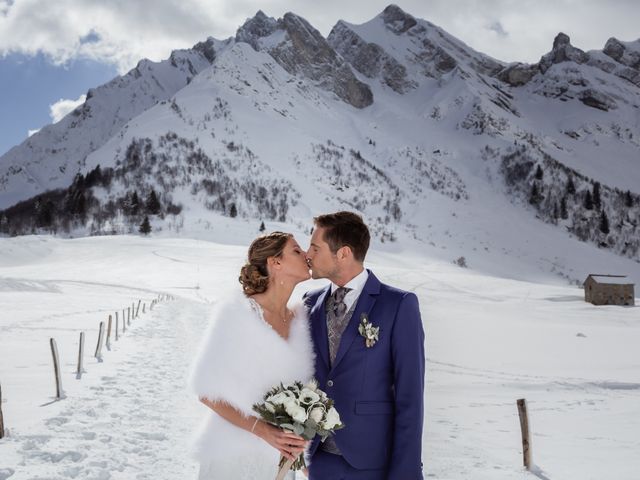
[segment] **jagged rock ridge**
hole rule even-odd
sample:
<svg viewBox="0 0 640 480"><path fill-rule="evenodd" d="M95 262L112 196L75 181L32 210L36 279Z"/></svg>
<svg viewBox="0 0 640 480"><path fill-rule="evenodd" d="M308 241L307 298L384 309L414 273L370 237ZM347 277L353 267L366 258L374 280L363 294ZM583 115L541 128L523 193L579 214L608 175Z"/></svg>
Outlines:
<svg viewBox="0 0 640 480"><path fill-rule="evenodd" d="M430 243L434 216L444 223L438 226L447 233L466 211L479 232L492 223L497 204L515 206L520 227L542 220L557 227L558 231L631 258L638 258L640 221L639 120L640 91L634 80L640 54L637 42L608 41L603 51L582 52L563 33L555 39L553 49L534 65L505 64L476 51L429 22L413 17L392 4L371 21L356 26L340 20L326 39L305 20L289 12L278 20L259 12L239 28L235 36L222 42L211 38L158 64L144 62L111 85L143 85L144 111L132 114L128 105L141 95L137 90L107 97L99 87L89 95L86 119L76 122L87 107L80 107L60 123L32 137L42 152L30 153L29 141L16 149L28 162L0 163L7 173L0 192L20 190L14 180L34 165L45 165L32 190L23 194L23 200L47 188L70 188L63 180L81 173L92 190L80 190L81 181L68 191L28 200L19 207L0 212L0 231L7 233L52 229L54 212L72 215L70 230L88 233L135 232L137 221L130 204L156 190L161 208L151 210L153 228L208 218L212 215L304 223L316 209L349 208L366 214L375 238L387 242L403 236ZM107 137L76 154L79 139L91 138L96 128ZM587 203L587 192L595 192L597 183L601 202L595 207ZM111 183L93 184L98 164ZM569 176L576 183L577 193L563 195ZM50 131L60 131L60 139L51 142ZM93 107L99 100L110 106L101 110ZM603 217L611 222L610 232L604 226Z"/></svg>

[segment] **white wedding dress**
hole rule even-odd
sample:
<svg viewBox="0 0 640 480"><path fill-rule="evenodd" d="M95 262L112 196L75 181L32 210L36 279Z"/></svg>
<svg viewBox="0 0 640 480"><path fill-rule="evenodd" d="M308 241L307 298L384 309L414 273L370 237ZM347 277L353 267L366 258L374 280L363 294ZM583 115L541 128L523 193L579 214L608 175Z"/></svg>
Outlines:
<svg viewBox="0 0 640 480"><path fill-rule="evenodd" d="M253 415L252 405L263 401L264 394L274 386L295 381L306 382L312 378L314 361L307 313L302 305L295 308L288 339L282 338L264 319L259 305L253 300L239 294L221 303L215 310L192 369L190 383L192 391L200 398L205 397L211 400L223 400L248 416ZM276 478L279 452L257 436L237 427L210 410L207 414L208 418L197 436L194 452L200 464L200 480L272 480Z"/></svg>

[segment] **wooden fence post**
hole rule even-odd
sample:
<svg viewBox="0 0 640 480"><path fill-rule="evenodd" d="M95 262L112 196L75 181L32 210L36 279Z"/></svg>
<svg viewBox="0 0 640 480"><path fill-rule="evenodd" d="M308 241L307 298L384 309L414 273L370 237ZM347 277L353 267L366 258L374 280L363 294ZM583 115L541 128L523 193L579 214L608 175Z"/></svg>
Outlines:
<svg viewBox="0 0 640 480"><path fill-rule="evenodd" d="M82 375L82 373L84 373L83 365L84 349L84 344L85 336L84 332L80 332L79 345L78 363L77 368L77 379L81 379Z"/></svg>
<svg viewBox="0 0 640 480"><path fill-rule="evenodd" d="M122 333L124 334L126 331L126 323L124 317L122 320L122 326L123 328ZM118 317L118 312L116 312L116 320Z"/></svg>
<svg viewBox="0 0 640 480"><path fill-rule="evenodd" d="M139 312L141 301L140 299L138 302L138 304L136 309L135 318L138 318Z"/></svg>
<svg viewBox="0 0 640 480"><path fill-rule="evenodd" d="M112 327L112 315L109 315L108 319L108 323L106 341L106 348L109 350L111 350L110 346L110 342Z"/></svg>
<svg viewBox="0 0 640 480"><path fill-rule="evenodd" d="M101 353L104 335L104 322L100 322L99 332L97 346L96 345L95 357L99 362L103 362Z"/></svg>
<svg viewBox="0 0 640 480"><path fill-rule="evenodd" d="M127 321L130 326L131 314L131 307L128 307L127 310Z"/></svg>
<svg viewBox="0 0 640 480"><path fill-rule="evenodd" d="M131 311L131 316L132 320L135 320L135 302L132 302Z"/></svg>
<svg viewBox="0 0 640 480"><path fill-rule="evenodd" d="M119 321L117 317L116 316L115 329L115 340L118 341L119 339Z"/></svg>
<svg viewBox="0 0 640 480"><path fill-rule="evenodd" d="M528 415L526 401L525 399L519 399L517 402L522 436L523 458L524 465L527 470L530 470L531 466L531 447Z"/></svg>
<svg viewBox="0 0 640 480"><path fill-rule="evenodd" d="M56 399L64 399L64 393L62 387L60 366L59 363L59 357L56 342L54 338L50 338L50 345L53 359L56 387Z"/></svg>
<svg viewBox="0 0 640 480"><path fill-rule="evenodd" d="M4 422L2 410L2 389L0 384L0 439L4 438L5 433L4 426Z"/></svg>
<svg viewBox="0 0 640 480"><path fill-rule="evenodd" d="M143 303L143 311L142 309L143 314L145 313L146 303L147 302Z"/></svg>

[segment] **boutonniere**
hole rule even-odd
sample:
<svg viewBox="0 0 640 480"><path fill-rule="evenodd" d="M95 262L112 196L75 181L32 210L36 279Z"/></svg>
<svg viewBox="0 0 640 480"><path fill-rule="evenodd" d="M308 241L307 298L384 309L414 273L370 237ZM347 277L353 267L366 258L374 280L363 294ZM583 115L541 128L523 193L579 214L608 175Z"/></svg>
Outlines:
<svg viewBox="0 0 640 480"><path fill-rule="evenodd" d="M366 347L369 348L373 347L379 338L379 327L375 327L369 322L368 317L366 313L362 313L360 317L360 324L358 328L360 334L365 340Z"/></svg>

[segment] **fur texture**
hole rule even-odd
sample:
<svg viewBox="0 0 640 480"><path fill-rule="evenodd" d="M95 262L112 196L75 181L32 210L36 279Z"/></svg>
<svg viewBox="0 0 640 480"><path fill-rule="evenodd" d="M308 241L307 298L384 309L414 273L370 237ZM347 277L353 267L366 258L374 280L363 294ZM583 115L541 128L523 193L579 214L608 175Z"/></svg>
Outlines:
<svg viewBox="0 0 640 480"><path fill-rule="evenodd" d="M305 382L313 377L314 357L306 309L302 305L295 307L288 340L283 339L264 320L244 295L239 293L216 307L191 371L190 388L198 397L226 401L247 416L253 414L252 405L263 400L264 393L281 382L286 383L298 380ZM195 456L207 470L218 473L210 478L223 478L223 471L235 464L235 473L240 462L262 462L272 468L278 463L279 453L258 437L233 425L210 410L208 420L199 433L195 447Z"/></svg>

